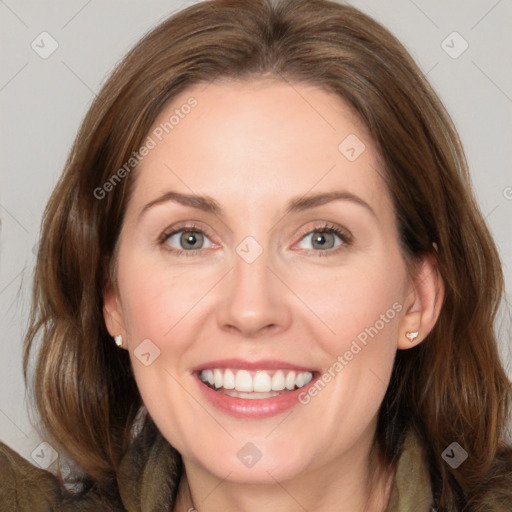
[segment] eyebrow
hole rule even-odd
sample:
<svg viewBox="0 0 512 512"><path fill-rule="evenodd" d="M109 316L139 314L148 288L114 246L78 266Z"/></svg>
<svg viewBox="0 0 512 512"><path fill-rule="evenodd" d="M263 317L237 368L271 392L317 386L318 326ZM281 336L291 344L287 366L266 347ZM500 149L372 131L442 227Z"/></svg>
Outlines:
<svg viewBox="0 0 512 512"><path fill-rule="evenodd" d="M290 200L285 211L285 215L299 212L323 205L336 200L344 200L349 201L364 207L377 219L377 215L368 203L358 196L347 191L333 191L324 193L311 194L294 198ZM219 203L211 197L192 194L185 194L174 191L169 191L148 203L144 206L139 214L139 218L147 211L155 206L172 201L193 208L222 217L223 212Z"/></svg>

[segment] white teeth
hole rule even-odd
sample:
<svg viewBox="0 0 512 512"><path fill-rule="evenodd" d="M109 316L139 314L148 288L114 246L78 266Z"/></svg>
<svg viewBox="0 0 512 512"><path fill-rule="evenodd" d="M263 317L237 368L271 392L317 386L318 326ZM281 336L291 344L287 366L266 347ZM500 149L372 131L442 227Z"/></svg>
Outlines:
<svg viewBox="0 0 512 512"><path fill-rule="evenodd" d="M203 370L200 375L201 380L216 389L233 390L233 392L250 393L265 393L282 391L286 389L290 391L305 386L312 380L313 376L312 372L298 372L291 370L278 370L272 375L268 372L264 370L258 370L252 373L246 370L215 368L211 369Z"/></svg>
<svg viewBox="0 0 512 512"><path fill-rule="evenodd" d="M272 378L272 390L276 391L280 391L285 389L285 378L284 373L282 370L278 370L274 375Z"/></svg>
<svg viewBox="0 0 512 512"><path fill-rule="evenodd" d="M223 388L226 389L230 390L235 388L235 377L233 372L229 369L227 369L224 373Z"/></svg>
<svg viewBox="0 0 512 512"><path fill-rule="evenodd" d="M297 387L303 387L305 382L305 377L304 373L299 373L296 378L295 384L296 382ZM218 380L216 379L215 379L216 381Z"/></svg>
<svg viewBox="0 0 512 512"><path fill-rule="evenodd" d="M295 386L295 373L294 371L290 371L286 377L285 382L286 388L289 390L293 390Z"/></svg>
<svg viewBox="0 0 512 512"><path fill-rule="evenodd" d="M272 382L270 377L268 373L263 371L257 371L256 375L253 380L253 392L267 392L271 391L272 387Z"/></svg>
<svg viewBox="0 0 512 512"><path fill-rule="evenodd" d="M245 370L239 370L236 375L235 382L235 388L237 391L248 392L253 392L253 383L252 378L249 372Z"/></svg>
<svg viewBox="0 0 512 512"><path fill-rule="evenodd" d="M214 384L216 388L219 388L223 386L223 374L220 369L215 369L213 373L214 373Z"/></svg>
<svg viewBox="0 0 512 512"><path fill-rule="evenodd" d="M237 398L250 399L261 399L270 398L274 396L278 396L279 394L278 392L274 392L260 393L255 392L249 393L239 392L235 390L224 390L223 394Z"/></svg>

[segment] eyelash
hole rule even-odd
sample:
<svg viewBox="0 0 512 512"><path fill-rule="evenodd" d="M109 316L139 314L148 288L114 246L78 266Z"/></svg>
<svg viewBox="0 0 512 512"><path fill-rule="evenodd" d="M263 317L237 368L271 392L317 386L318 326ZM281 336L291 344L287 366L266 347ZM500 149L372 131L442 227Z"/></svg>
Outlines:
<svg viewBox="0 0 512 512"><path fill-rule="evenodd" d="M352 236L345 230L338 228L336 225L325 223L320 226L313 227L299 237L301 241L304 237L313 233L333 233L339 237L342 242L339 246L333 249L323 250L310 250L317 256L324 257L335 254L353 244ZM180 249L164 247L164 245L170 237L177 233L186 232L200 233L205 235L210 238L207 232L192 223L191 224L174 229L170 231L166 231L158 238L158 244L168 251L180 256L190 257L195 256L204 250L202 249L184 250Z"/></svg>

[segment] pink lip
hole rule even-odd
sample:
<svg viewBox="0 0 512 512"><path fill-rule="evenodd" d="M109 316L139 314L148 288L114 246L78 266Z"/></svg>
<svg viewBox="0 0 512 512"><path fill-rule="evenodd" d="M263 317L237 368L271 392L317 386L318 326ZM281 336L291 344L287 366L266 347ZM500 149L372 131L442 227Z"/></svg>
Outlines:
<svg viewBox="0 0 512 512"><path fill-rule="evenodd" d="M256 362L250 362L237 359L230 359L219 361L213 361L199 366L192 370L195 379L201 391L208 402L220 411L233 417L249 419L263 419L278 415L300 404L299 395L305 392L314 385L320 376L319 372L312 369L276 360L263 360ZM260 369L291 369L299 371L309 371L314 374L313 379L305 386L299 389L268 398L256 399L247 399L232 397L216 391L204 383L199 377L201 370L214 368L231 368L251 370Z"/></svg>
<svg viewBox="0 0 512 512"><path fill-rule="evenodd" d="M254 370L263 369L261 370L284 369L294 370L302 372L308 371L312 373L318 370L289 363L284 361L276 360L270 360L268 359L256 361L249 361L233 358L231 359L226 359L207 362L191 369L192 372L200 372L205 369L224 368Z"/></svg>

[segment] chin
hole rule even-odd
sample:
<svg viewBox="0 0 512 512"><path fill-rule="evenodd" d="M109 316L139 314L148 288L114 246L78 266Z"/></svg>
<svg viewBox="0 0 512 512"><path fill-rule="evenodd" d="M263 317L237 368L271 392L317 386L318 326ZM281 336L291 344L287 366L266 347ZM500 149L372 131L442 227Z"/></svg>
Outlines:
<svg viewBox="0 0 512 512"><path fill-rule="evenodd" d="M242 484L273 484L297 478L306 471L311 464L305 459L305 455L297 452L288 453L282 450L274 450L270 447L263 447L259 452L249 442L240 449L227 458L225 451L222 455L213 454L206 459L203 452L197 461L206 471L221 480Z"/></svg>

